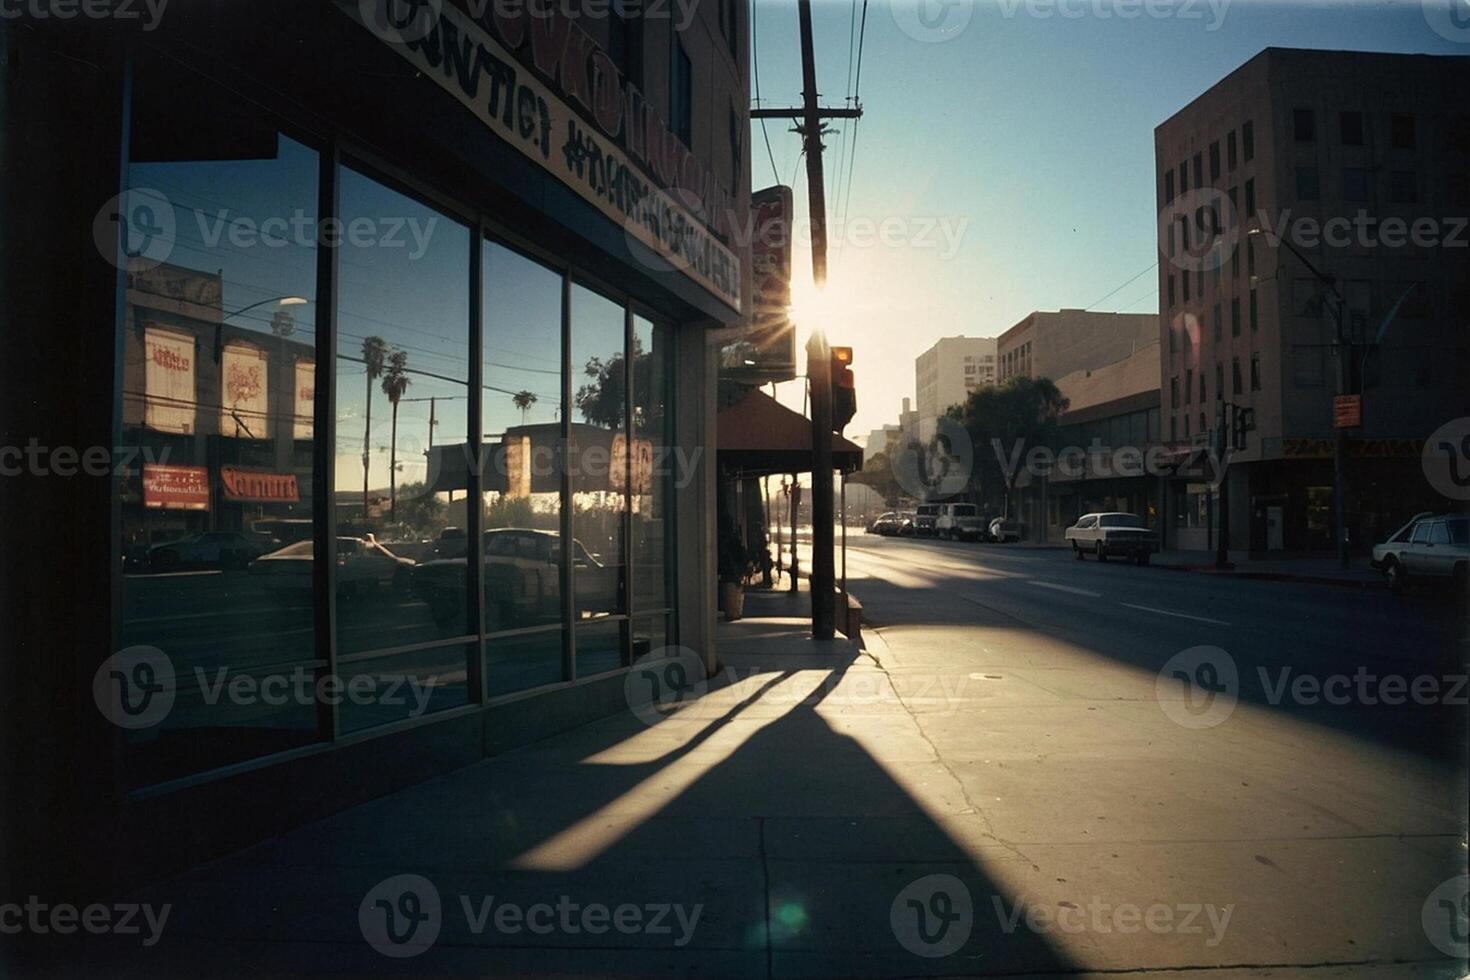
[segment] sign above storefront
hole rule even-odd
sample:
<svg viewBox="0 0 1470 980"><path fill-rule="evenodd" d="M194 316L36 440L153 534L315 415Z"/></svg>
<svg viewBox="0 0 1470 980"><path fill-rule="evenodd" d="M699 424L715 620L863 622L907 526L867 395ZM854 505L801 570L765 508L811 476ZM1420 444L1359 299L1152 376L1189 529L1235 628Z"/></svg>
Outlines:
<svg viewBox="0 0 1470 980"><path fill-rule="evenodd" d="M298 503L300 499L296 474L251 470L227 465L221 467L220 473L226 501L257 503Z"/></svg>
<svg viewBox="0 0 1470 980"><path fill-rule="evenodd" d="M731 198L700 160L672 134L631 85L624 85L615 64L581 29L564 17L494 17L503 45L469 15L447 2L431 21L418 24L419 7L390 0L336 0L340 9L382 39L382 24L393 24L406 7L415 19L416 29L387 44L476 115L482 124L624 229L626 237L651 250L660 267L678 270L739 314L742 308L740 259L712 231L729 225ZM512 52L525 41L540 71L560 84L562 94L534 74ZM586 119L571 107L569 99L588 108Z"/></svg>
<svg viewBox="0 0 1470 980"><path fill-rule="evenodd" d="M1354 428L1362 426L1362 404L1361 395L1339 395L1334 397L1333 408L1333 428Z"/></svg>
<svg viewBox="0 0 1470 980"><path fill-rule="evenodd" d="M207 468L200 466L188 466L144 464L142 470L142 486L144 507L150 509L207 511L210 501L209 477Z"/></svg>
<svg viewBox="0 0 1470 980"><path fill-rule="evenodd" d="M752 306L749 331L722 350L720 376L725 379L756 384L792 380L797 374L794 325L791 319L792 192L789 187L778 185L752 193L752 235L751 243Z"/></svg>

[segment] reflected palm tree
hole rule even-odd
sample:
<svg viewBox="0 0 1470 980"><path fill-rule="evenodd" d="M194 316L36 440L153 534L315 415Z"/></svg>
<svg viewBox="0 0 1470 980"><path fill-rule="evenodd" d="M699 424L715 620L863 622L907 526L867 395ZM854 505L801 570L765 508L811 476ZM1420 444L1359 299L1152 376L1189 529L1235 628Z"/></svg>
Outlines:
<svg viewBox="0 0 1470 980"><path fill-rule="evenodd" d="M366 366L366 380L367 388L365 410L365 429L362 458L363 470L363 520L366 521L368 512L371 418L372 382L382 375L387 349L387 345L383 338L374 335L364 338L361 349L363 360Z"/></svg>
<svg viewBox="0 0 1470 980"><path fill-rule="evenodd" d="M512 396L512 400L515 407L520 410L522 426L526 424L526 412L539 400L536 394L527 390L523 390Z"/></svg>
<svg viewBox="0 0 1470 980"><path fill-rule="evenodd" d="M390 522L396 522L396 430L399 402L411 383L406 368L406 354L403 350L395 349L388 358L382 382L382 390L389 399L392 411L392 420L390 434Z"/></svg>

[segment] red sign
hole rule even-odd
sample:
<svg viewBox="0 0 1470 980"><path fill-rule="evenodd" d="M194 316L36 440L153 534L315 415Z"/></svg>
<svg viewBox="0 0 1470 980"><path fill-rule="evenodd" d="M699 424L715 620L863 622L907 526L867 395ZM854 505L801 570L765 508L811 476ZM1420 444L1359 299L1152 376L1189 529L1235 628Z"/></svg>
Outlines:
<svg viewBox="0 0 1470 980"><path fill-rule="evenodd" d="M1333 422L1334 428L1353 428L1362 426L1362 408L1361 395L1339 395L1334 397L1333 410Z"/></svg>
<svg viewBox="0 0 1470 980"><path fill-rule="evenodd" d="M209 510L210 494L208 470L204 467L144 464L142 476L143 500L147 509Z"/></svg>
<svg viewBox="0 0 1470 980"><path fill-rule="evenodd" d="M243 469L231 466L222 466L220 473L226 499L231 501L258 503L298 503L299 499L297 479L295 474Z"/></svg>

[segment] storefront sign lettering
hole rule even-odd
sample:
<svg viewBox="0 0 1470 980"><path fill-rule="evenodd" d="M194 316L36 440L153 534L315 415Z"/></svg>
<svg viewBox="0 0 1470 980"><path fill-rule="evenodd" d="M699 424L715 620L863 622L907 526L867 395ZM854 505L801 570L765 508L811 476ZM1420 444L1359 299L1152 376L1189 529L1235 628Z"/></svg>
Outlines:
<svg viewBox="0 0 1470 980"><path fill-rule="evenodd" d="M209 509L210 496L208 471L205 467L144 464L142 471L143 500L145 508L154 509L194 510L203 511Z"/></svg>
<svg viewBox="0 0 1470 980"><path fill-rule="evenodd" d="M220 474L226 500L238 502L263 503L299 503L299 495L296 474L242 469L229 465L221 467Z"/></svg>

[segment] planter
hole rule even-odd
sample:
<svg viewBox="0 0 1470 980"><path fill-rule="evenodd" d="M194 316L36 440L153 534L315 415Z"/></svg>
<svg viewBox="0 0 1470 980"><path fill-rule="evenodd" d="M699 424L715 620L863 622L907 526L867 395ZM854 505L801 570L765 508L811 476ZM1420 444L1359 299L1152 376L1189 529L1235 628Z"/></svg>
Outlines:
<svg viewBox="0 0 1470 980"><path fill-rule="evenodd" d="M743 588L738 582L721 582L719 586L720 607L727 621L734 621L742 618L744 597Z"/></svg>

